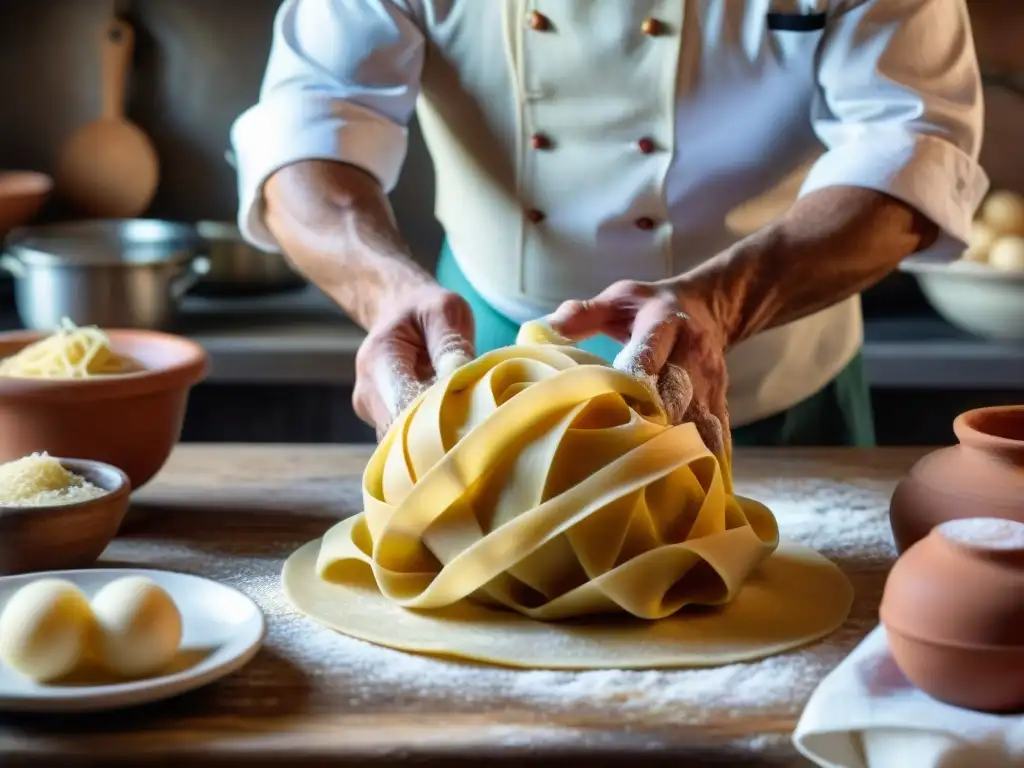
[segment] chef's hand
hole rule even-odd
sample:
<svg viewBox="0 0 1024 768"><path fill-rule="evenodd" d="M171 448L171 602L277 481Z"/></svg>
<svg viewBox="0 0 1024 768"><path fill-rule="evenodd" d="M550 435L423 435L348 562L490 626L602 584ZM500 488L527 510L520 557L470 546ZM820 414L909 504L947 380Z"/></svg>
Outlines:
<svg viewBox="0 0 1024 768"><path fill-rule="evenodd" d="M475 357L473 344L474 322L470 307L462 297L431 283L418 287L393 301L379 317L356 353L356 380L353 395L354 408L360 418L376 428L378 440L407 406L437 378L443 377Z"/></svg>
<svg viewBox="0 0 1024 768"><path fill-rule="evenodd" d="M589 301L567 301L547 318L553 329L574 341L602 333L626 345L614 362L615 367L642 378L656 387L672 423L694 422L706 446L717 456L731 463L732 448L726 399L727 377L725 358L725 336L707 304L699 298L682 296L683 292L671 284L620 281Z"/></svg>

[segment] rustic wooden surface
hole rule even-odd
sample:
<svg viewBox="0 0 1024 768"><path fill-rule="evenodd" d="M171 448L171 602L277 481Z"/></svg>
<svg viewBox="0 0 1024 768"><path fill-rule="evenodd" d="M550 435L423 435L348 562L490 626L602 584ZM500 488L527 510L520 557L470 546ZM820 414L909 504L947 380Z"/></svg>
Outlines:
<svg viewBox="0 0 1024 768"><path fill-rule="evenodd" d="M432 695L429 684L404 688L392 677L360 678L359 670L332 662L329 647L319 656L303 643L304 633L325 631L293 613L279 594L278 575L284 558L301 544L322 534L336 520L360 510L359 476L369 452L367 446L181 446L156 481L138 494L122 536L110 546L100 564L151 567L195 573L237 586L257 600L269 617L266 646L249 666L228 679L175 700L119 713L53 717L0 715L0 764L165 764L186 759L190 764L271 763L382 765L560 764L574 758L589 764L804 766L788 742L813 680L790 700L751 712L702 708L696 712L619 710L615 707L524 703L514 698ZM798 503L841 506L877 526L894 485L922 450L903 449L747 450L738 452L736 472L741 492L778 504L787 493ZM892 554L858 544L836 540L822 550L845 570L858 590L853 615L843 628L807 652L835 665L877 622L877 601ZM355 642L330 635L326 641Z"/></svg>

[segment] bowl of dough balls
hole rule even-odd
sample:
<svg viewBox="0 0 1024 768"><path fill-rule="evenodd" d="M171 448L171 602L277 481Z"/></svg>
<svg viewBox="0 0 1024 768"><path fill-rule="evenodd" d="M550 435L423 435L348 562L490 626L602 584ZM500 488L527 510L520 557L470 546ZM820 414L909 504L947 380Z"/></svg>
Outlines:
<svg viewBox="0 0 1024 768"><path fill-rule="evenodd" d="M954 326L968 333L989 339L1009 341L1024 340L1024 195L1012 191L998 190L989 195L972 225L967 249L953 262L924 255L907 258L900 267L915 277L925 297L938 314Z"/></svg>

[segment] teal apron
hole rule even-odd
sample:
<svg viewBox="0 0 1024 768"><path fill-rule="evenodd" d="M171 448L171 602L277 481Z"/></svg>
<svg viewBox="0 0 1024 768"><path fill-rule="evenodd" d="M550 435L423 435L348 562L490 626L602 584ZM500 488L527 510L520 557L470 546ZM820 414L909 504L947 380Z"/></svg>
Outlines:
<svg viewBox="0 0 1024 768"><path fill-rule="evenodd" d="M870 447L875 444L873 416L862 356L859 351L848 365L828 384L816 393L785 411L733 430L733 441L735 446L847 446ZM473 289L457 265L446 244L442 250L437 269L437 279L442 286L463 296L471 306L475 320L476 332L475 345L478 353L514 344L519 326L495 310ZM611 361L622 347L619 343L605 335L581 341L580 347Z"/></svg>

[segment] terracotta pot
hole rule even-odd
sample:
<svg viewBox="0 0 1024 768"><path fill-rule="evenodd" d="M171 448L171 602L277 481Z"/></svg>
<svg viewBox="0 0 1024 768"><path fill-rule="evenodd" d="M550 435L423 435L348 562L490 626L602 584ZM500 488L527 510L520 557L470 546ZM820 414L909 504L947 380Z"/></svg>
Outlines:
<svg viewBox="0 0 1024 768"><path fill-rule="evenodd" d="M131 487L127 475L118 468L94 461L59 459L65 469L78 475L106 491L105 495L76 503L28 507L6 507L0 504L0 575L7 575L43 571L86 568L96 561L117 533L128 510Z"/></svg>
<svg viewBox="0 0 1024 768"><path fill-rule="evenodd" d="M68 380L44 379L0 378L0 462L15 460L33 452L47 451L50 455L103 462L124 470L134 490L143 486L161 469L181 435L190 388L204 378L208 368L208 358L201 346L187 339L153 331L131 330L108 330L114 349L139 361L146 370L132 374ZM0 333L0 358L7 357L46 335L34 332Z"/></svg>
<svg viewBox="0 0 1024 768"><path fill-rule="evenodd" d="M5 235L12 229L29 221L38 213L46 201L53 187L53 180L45 174L25 171L0 171L0 236Z"/></svg>
<svg viewBox="0 0 1024 768"><path fill-rule="evenodd" d="M945 522L907 550L892 568L887 580L879 611L893 659L911 682L940 701L971 709L996 712L1017 712L1024 709L1024 524L1002 519L966 518Z"/></svg>
<svg viewBox="0 0 1024 768"><path fill-rule="evenodd" d="M897 549L901 554L943 521L971 517L992 517L1024 522L1024 405L983 408L965 412L955 419L953 428L960 445L940 449L922 458L897 487L891 501L890 520Z"/></svg>

